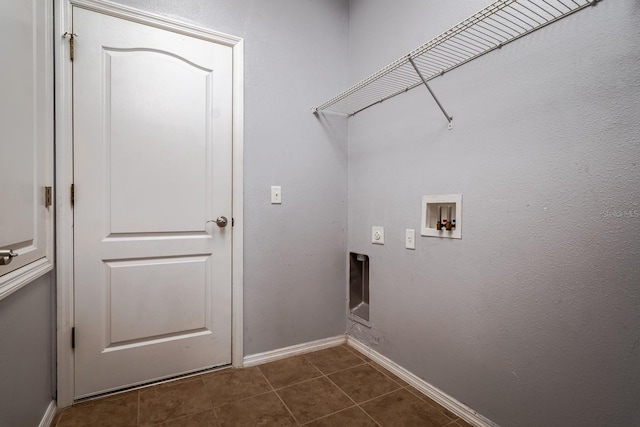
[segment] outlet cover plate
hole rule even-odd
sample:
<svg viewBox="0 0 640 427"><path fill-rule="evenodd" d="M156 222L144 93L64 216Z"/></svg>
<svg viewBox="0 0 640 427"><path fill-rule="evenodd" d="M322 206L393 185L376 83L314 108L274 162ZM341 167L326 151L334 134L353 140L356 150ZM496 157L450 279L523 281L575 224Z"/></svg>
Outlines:
<svg viewBox="0 0 640 427"><path fill-rule="evenodd" d="M372 243L375 244L383 245L384 243L384 227L380 226L373 226L372 229Z"/></svg>
<svg viewBox="0 0 640 427"><path fill-rule="evenodd" d="M405 248L408 249L415 250L415 230L413 229L406 229L405 232Z"/></svg>

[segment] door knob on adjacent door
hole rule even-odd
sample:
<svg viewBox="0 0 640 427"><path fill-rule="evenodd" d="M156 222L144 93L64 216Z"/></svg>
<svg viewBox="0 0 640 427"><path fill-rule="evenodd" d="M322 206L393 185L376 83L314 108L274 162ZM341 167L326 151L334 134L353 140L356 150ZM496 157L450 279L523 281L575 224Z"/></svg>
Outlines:
<svg viewBox="0 0 640 427"><path fill-rule="evenodd" d="M10 264L13 258L19 255L18 253L13 252L13 250L0 250L0 265L6 265Z"/></svg>
<svg viewBox="0 0 640 427"><path fill-rule="evenodd" d="M215 221L217 225L221 228L226 227L228 223L228 219L224 216L219 216Z"/></svg>

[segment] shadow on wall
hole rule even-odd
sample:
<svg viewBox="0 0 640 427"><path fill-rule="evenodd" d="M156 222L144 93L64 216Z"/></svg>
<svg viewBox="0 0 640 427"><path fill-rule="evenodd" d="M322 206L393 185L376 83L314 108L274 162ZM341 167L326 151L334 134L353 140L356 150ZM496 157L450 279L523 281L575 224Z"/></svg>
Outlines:
<svg viewBox="0 0 640 427"><path fill-rule="evenodd" d="M314 113L319 124L320 124L332 145L338 152L337 154L342 158L346 158L347 154L348 117L348 116L338 113L328 112L324 112Z"/></svg>

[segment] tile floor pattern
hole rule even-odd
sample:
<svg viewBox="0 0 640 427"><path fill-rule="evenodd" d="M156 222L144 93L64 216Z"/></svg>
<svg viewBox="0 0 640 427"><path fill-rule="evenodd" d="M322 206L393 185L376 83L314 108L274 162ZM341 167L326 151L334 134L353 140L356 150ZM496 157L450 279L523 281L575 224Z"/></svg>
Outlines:
<svg viewBox="0 0 640 427"><path fill-rule="evenodd" d="M470 425L377 364L346 345L342 345L249 368L221 370L82 403L59 412L53 422L52 427L107 426L221 427L232 426L384 426L435 426L466 427Z"/></svg>

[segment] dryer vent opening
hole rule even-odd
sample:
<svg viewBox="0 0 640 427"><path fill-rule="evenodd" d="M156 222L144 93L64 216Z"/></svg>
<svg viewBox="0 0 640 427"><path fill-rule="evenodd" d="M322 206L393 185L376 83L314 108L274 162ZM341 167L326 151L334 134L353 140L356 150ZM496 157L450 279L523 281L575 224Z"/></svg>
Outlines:
<svg viewBox="0 0 640 427"><path fill-rule="evenodd" d="M369 258L367 255L354 253L349 253L350 265L349 294L349 306L350 314L369 322Z"/></svg>

